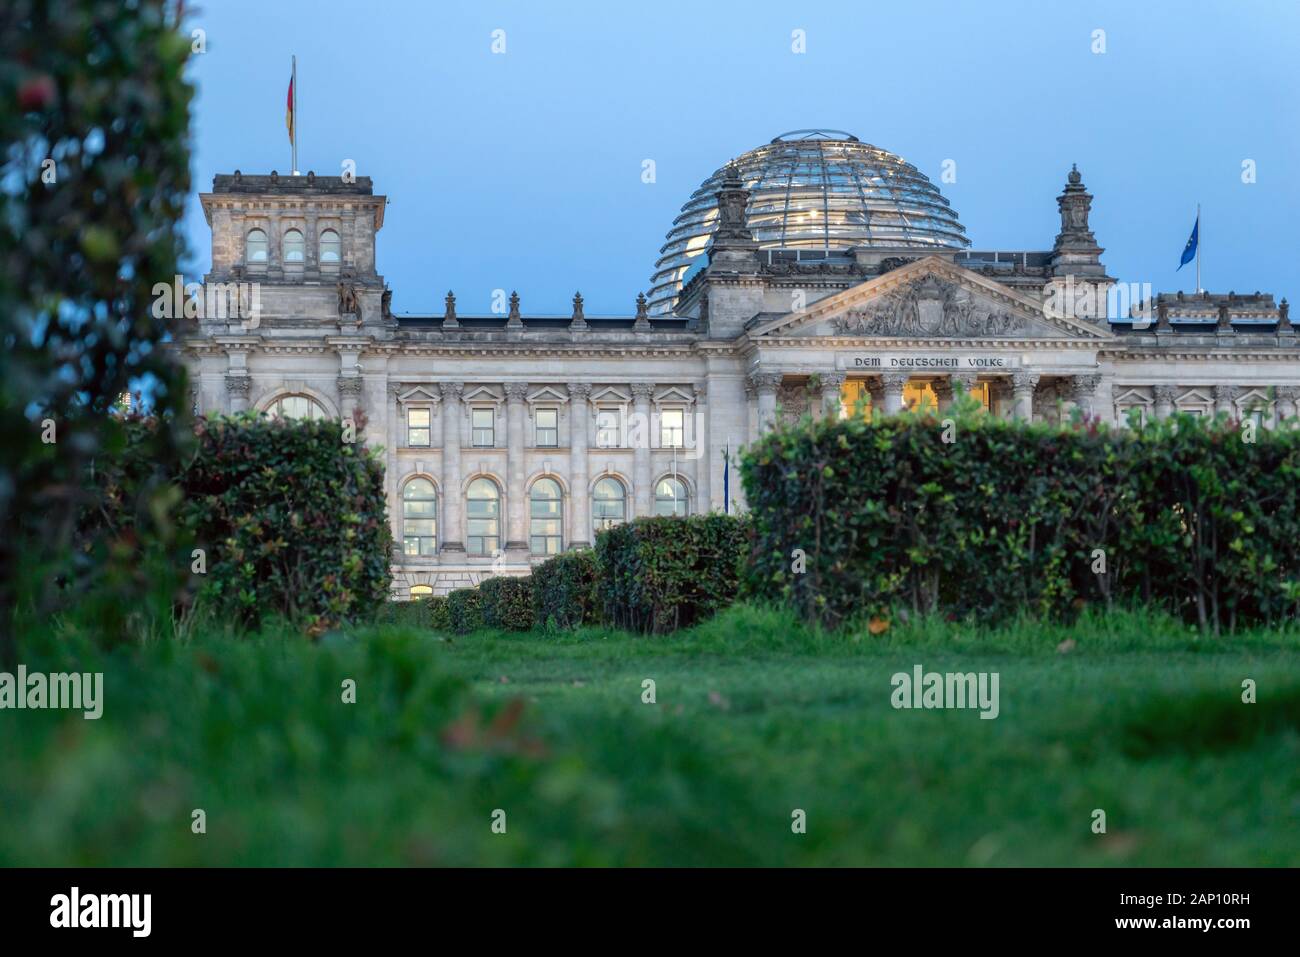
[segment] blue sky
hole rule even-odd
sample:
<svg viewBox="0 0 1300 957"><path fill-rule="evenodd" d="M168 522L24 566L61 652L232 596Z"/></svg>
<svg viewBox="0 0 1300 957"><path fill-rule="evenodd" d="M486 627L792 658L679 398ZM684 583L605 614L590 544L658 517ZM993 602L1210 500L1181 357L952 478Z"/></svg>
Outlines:
<svg viewBox="0 0 1300 957"><path fill-rule="evenodd" d="M445 291L455 289L461 313L488 312L493 289L519 290L524 314L567 313L574 289L582 290L588 315L630 314L679 207L706 176L730 158L791 129L835 127L906 158L938 184L944 159L956 160L957 182L941 185L977 249L1048 249L1060 225L1055 200L1074 161L1095 197L1092 222L1111 275L1166 291L1195 289L1194 270L1175 271L1199 201L1202 205L1203 284L1213 291L1266 291L1295 300L1300 293L1300 127L1295 106L1300 100L1300 3L1274 2L976 2L853 3L733 2L586 3L210 0L186 19L206 31L207 52L195 58L194 198L187 221L195 274L207 270L209 234L196 197L217 172L287 172L291 166L283 113L291 53L298 56L301 169L336 175L347 158L390 199L377 253L398 313L441 312ZM654 159L658 181L642 183L643 160ZM492 33L505 30L506 53L492 54ZM806 32L806 53L791 52L795 29ZM1105 30L1105 54L1092 53L1094 30ZM1244 160L1255 162L1256 183L1242 183Z"/></svg>

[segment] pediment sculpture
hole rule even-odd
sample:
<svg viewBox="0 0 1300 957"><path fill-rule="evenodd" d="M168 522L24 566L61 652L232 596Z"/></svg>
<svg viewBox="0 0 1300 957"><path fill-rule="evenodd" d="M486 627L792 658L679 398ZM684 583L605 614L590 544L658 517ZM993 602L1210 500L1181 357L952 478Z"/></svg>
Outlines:
<svg viewBox="0 0 1300 957"><path fill-rule="evenodd" d="M830 321L836 335L873 335L912 338L982 338L1017 335L1028 331L1026 318L997 308L976 298L963 285L931 277L891 291L862 309L849 312Z"/></svg>

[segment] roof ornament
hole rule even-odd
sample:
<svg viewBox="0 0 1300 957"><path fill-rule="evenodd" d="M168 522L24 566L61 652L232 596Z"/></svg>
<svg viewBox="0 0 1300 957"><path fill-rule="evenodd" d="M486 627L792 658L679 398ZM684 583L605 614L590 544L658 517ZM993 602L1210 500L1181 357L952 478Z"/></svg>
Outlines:
<svg viewBox="0 0 1300 957"><path fill-rule="evenodd" d="M634 331L643 332L648 332L652 330L649 318L647 300L644 292L639 292L637 298L636 303L637 305L634 326Z"/></svg>
<svg viewBox="0 0 1300 957"><path fill-rule="evenodd" d="M517 291L512 291L509 301L510 306L506 328L510 330L523 330L523 325L520 310L520 298Z"/></svg>
<svg viewBox="0 0 1300 957"><path fill-rule="evenodd" d="M445 310L442 329L455 329L460 327L456 313L456 300L453 292L449 290L446 295L445 300Z"/></svg>
<svg viewBox="0 0 1300 957"><path fill-rule="evenodd" d="M570 323L570 330L586 330L588 327L584 314L584 301L580 292L575 292L573 299L573 311Z"/></svg>

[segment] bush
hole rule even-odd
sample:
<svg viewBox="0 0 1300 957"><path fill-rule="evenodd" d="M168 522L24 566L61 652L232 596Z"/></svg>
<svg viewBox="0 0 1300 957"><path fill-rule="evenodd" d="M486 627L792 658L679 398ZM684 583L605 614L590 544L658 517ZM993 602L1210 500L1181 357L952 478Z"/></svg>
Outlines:
<svg viewBox="0 0 1300 957"><path fill-rule="evenodd" d="M484 627L512 631L526 631L532 629L535 623L533 608L533 585L531 577L512 577L503 576L486 579L478 588L482 596L482 617Z"/></svg>
<svg viewBox="0 0 1300 957"><path fill-rule="evenodd" d="M1138 430L1112 430L1077 423L1068 427L1032 426L961 412L953 442L933 417L906 415L872 421L831 419L769 434L749 451L741 468L754 523L755 551L748 584L756 595L788 601L804 619L834 626L853 616L886 615L891 608L999 621L1022 612L1065 620L1090 603L1156 603L1208 629L1295 618L1300 607L1300 521L1296 490L1300 472L1300 434L1291 430L1261 431L1246 442L1237 424L1179 416Z"/></svg>
<svg viewBox="0 0 1300 957"><path fill-rule="evenodd" d="M205 548L207 567L199 599L208 607L247 626L256 626L263 615L277 614L298 623L314 635L342 621L370 617L388 598L392 544L381 462L363 446L345 442L339 421L290 421L247 414L198 422L199 452L180 479L185 496L183 515L199 546Z"/></svg>
<svg viewBox="0 0 1300 957"><path fill-rule="evenodd" d="M426 598L402 602L390 601L376 618L376 623L404 625L420 629L444 632L451 630L447 596L431 596Z"/></svg>
<svg viewBox="0 0 1300 957"><path fill-rule="evenodd" d="M566 630L599 623L598 570L595 552L589 548L564 553L548 560L535 568L532 575L534 594L534 615L538 626Z"/></svg>
<svg viewBox="0 0 1300 957"><path fill-rule="evenodd" d="M451 630L457 634L464 635L484 628L482 593L477 588L465 588L451 591L447 597L447 611Z"/></svg>
<svg viewBox="0 0 1300 957"><path fill-rule="evenodd" d="M663 633L687 627L707 618L739 597L742 567L749 549L749 526L745 520L719 513L699 516L641 518L603 531L597 536L596 555L599 571L598 591L604 617L615 626L633 631Z"/></svg>

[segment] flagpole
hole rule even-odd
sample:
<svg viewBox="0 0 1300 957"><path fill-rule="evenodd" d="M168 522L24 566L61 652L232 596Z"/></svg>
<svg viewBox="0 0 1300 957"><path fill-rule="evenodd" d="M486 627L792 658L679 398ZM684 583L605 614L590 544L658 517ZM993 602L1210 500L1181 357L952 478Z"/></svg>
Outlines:
<svg viewBox="0 0 1300 957"><path fill-rule="evenodd" d="M294 177L299 175L298 160L298 132L299 122L298 99L298 85L296 81L296 55L292 55L292 81L293 96L292 111L293 115L292 132L292 169Z"/></svg>
<svg viewBox="0 0 1300 957"><path fill-rule="evenodd" d="M1200 204L1198 202L1197 207L1197 215L1196 219L1197 227L1196 264L1197 273L1196 276L1197 294L1202 293L1201 276L1201 248L1203 244L1200 236L1199 223L1201 212Z"/></svg>

